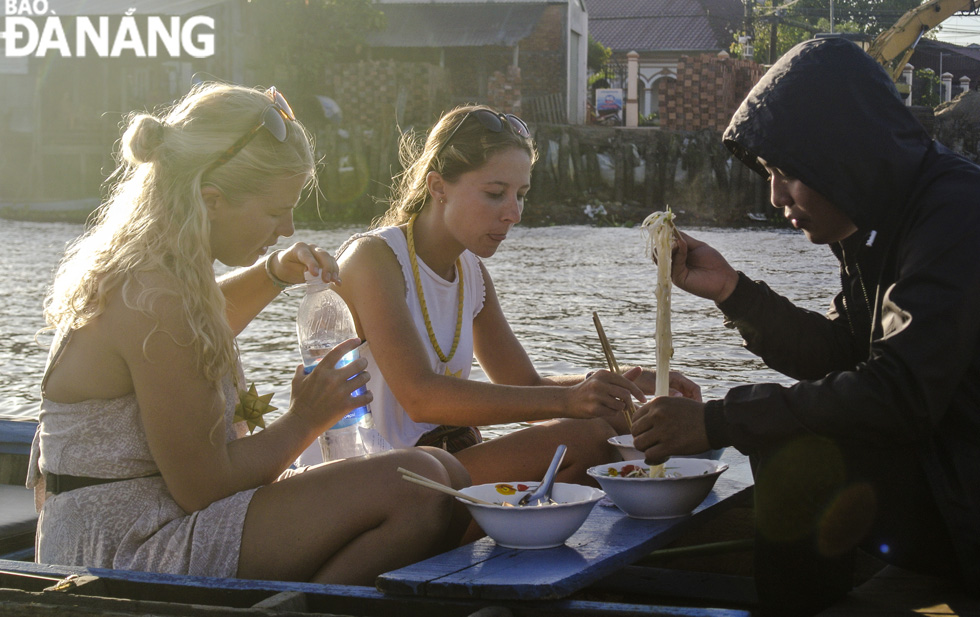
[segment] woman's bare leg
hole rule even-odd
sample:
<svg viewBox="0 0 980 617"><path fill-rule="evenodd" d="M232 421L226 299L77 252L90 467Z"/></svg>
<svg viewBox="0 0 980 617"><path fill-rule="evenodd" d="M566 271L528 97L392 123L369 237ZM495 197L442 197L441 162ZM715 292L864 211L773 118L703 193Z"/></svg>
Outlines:
<svg viewBox="0 0 980 617"><path fill-rule="evenodd" d="M420 447L416 449L422 450L434 456L443 463L449 474L450 480L447 484L457 490L472 485L469 473L461 463L451 453L436 447ZM457 499L453 499L453 511L447 538L462 538L473 520L472 519L466 506ZM454 544L448 548L454 548Z"/></svg>
<svg viewBox="0 0 980 617"><path fill-rule="evenodd" d="M378 574L407 565L457 546L469 516L450 496L402 480L396 469L403 467L445 484L466 485L466 471L451 457L421 449L406 449L313 467L304 472L260 488L250 503L244 525L238 572L239 577L371 585Z"/></svg>
<svg viewBox="0 0 980 617"><path fill-rule="evenodd" d="M568 448L558 474L557 481L598 486L586 473L588 467L607 462L621 460L613 446L607 443L607 439L617 434L606 420L577 420L563 419L542 422L509 434L489 440L456 453L456 457L466 468L474 485L493 482L514 481L539 481L547 469L558 445L563 444Z"/></svg>

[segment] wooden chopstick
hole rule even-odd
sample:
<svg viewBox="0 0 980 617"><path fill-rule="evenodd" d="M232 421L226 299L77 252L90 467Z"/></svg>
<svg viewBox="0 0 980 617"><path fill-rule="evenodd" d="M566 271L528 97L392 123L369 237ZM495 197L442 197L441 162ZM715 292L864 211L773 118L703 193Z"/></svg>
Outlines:
<svg viewBox="0 0 980 617"><path fill-rule="evenodd" d="M607 363L610 371L616 374L621 374L618 363L615 358L614 354L606 336L597 312L593 311L593 319ZM630 396L626 402L626 408L624 412L629 427L632 427L632 417L635 412L635 407Z"/></svg>
<svg viewBox="0 0 980 617"><path fill-rule="evenodd" d="M471 502L483 505L498 505L487 501L473 497L440 483L400 467L396 470L401 473L403 479L420 485L452 495Z"/></svg>
<svg viewBox="0 0 980 617"><path fill-rule="evenodd" d="M593 312L593 319L600 341L605 358L606 358L609 369L617 374L620 373L617 362L598 316L597 312Z"/></svg>

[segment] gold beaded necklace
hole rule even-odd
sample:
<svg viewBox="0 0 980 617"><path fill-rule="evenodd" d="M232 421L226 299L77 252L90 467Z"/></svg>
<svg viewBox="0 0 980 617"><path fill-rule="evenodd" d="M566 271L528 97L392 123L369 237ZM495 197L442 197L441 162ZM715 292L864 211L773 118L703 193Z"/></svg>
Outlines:
<svg viewBox="0 0 980 617"><path fill-rule="evenodd" d="M461 331L464 295L463 274L459 257L455 264L458 280L458 304L457 321L453 343L448 356L444 355L436 338L428 312L419 273L414 241L413 229L418 212L411 216L407 226L407 239L410 261L416 289L419 300L424 321L430 341L441 362L448 364L455 354L459 343Z"/></svg>

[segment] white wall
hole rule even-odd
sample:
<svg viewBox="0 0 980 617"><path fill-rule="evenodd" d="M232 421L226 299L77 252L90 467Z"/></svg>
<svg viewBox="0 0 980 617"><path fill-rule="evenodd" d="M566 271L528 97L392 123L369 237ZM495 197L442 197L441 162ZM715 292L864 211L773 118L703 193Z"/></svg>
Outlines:
<svg viewBox="0 0 980 617"><path fill-rule="evenodd" d="M566 102L568 123L573 124L584 124L586 120L586 105L587 83L588 14L583 0L568 0L567 29L567 51L566 56L568 60Z"/></svg>

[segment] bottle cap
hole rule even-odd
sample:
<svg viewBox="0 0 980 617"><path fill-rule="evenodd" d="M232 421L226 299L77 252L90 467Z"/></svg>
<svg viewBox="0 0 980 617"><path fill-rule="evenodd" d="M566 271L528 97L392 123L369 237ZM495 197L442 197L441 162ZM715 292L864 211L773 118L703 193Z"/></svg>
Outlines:
<svg viewBox="0 0 980 617"><path fill-rule="evenodd" d="M322 278L318 275L314 275L307 270L304 273L304 278L307 285L312 286L325 286L328 284L323 282Z"/></svg>

